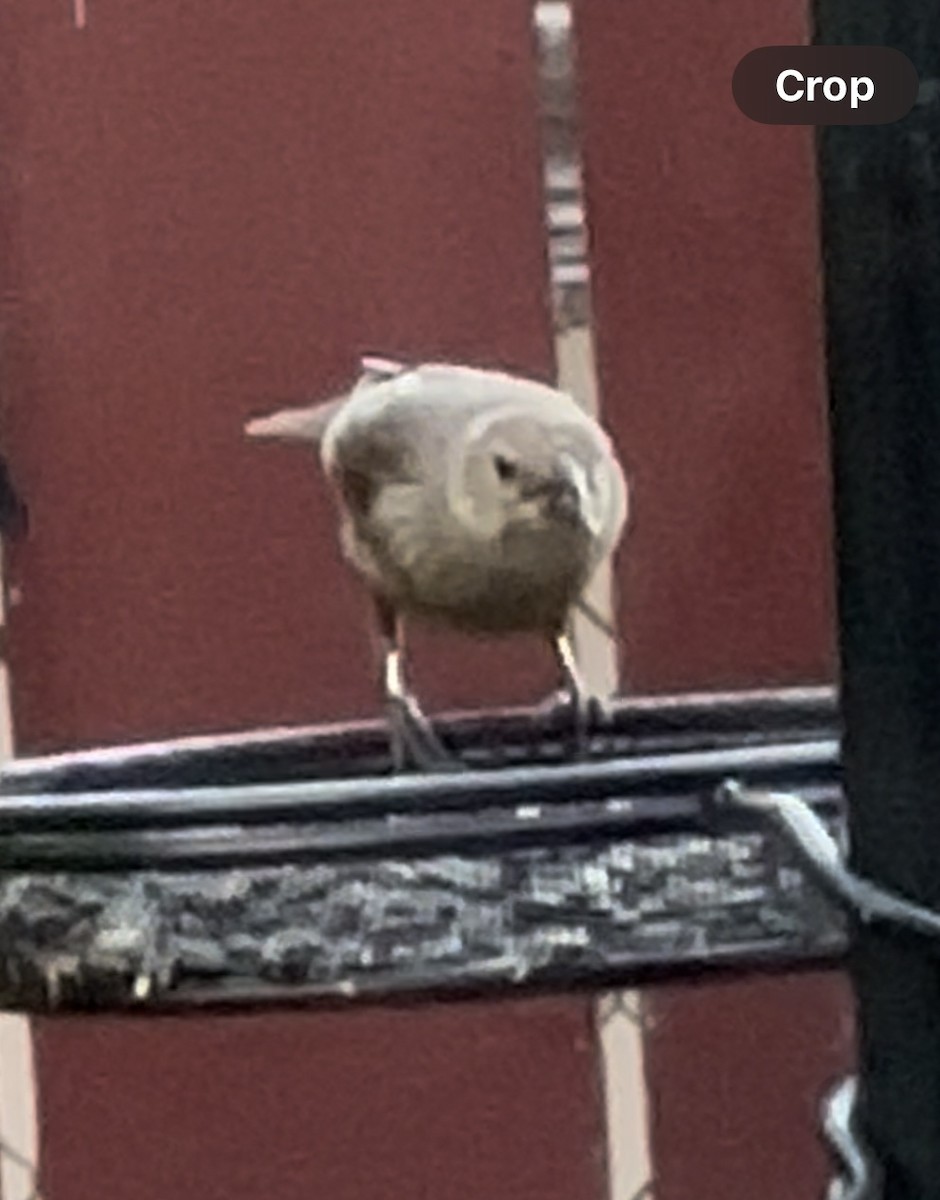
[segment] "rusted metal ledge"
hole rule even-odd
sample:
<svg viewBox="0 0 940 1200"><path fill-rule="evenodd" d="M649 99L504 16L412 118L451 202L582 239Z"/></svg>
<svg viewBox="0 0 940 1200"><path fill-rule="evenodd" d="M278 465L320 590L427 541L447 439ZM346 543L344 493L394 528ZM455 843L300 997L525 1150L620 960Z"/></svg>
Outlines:
<svg viewBox="0 0 940 1200"><path fill-rule="evenodd" d="M716 808L709 802L726 779L801 793L839 837L843 826L834 697L827 689L639 699L619 702L582 763L567 759L562 723L527 711L452 718L440 727L469 769L456 775L391 777L381 725L269 731L118 748L16 762L0 778L0 1005L32 1011L102 1009L157 1011L181 1007L483 992L514 987L603 986L714 968L745 970L835 961L844 950L844 924L786 851L750 816Z"/></svg>

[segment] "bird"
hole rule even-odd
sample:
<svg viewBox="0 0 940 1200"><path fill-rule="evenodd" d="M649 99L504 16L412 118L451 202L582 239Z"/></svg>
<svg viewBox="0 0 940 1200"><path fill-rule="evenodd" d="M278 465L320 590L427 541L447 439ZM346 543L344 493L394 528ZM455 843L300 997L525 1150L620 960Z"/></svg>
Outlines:
<svg viewBox="0 0 940 1200"><path fill-rule="evenodd" d="M606 430L567 393L538 380L491 368L436 362L409 364L376 355L362 357L358 377L349 391L314 405L286 407L247 422L248 437L300 443L316 450L337 505L341 551L371 594L382 656L381 686L390 729L393 764L397 769L442 770L461 769L442 744L407 682L404 633L406 622L426 623L473 635L539 634L551 647L561 675L561 693L572 710L580 745L596 705L578 670L571 635L571 618L578 608L597 623L603 621L583 597L588 581L619 545L631 503L625 473Z"/></svg>

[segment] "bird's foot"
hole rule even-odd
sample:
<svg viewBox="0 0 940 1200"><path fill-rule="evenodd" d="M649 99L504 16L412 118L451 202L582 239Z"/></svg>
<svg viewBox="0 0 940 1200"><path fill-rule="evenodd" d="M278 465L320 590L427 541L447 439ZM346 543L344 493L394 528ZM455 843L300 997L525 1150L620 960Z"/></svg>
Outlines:
<svg viewBox="0 0 940 1200"><path fill-rule="evenodd" d="M463 770L463 766L443 745L429 721L412 697L408 696L387 697L386 710L390 734L393 766L396 773L412 769L435 772Z"/></svg>
<svg viewBox="0 0 940 1200"><path fill-rule="evenodd" d="M555 638L554 647L562 673L563 687L549 697L540 707L541 711L551 716L559 715L565 727L571 730L573 755L578 758L586 757L590 749L592 737L609 722L610 704L589 690L580 674L571 642L567 635L561 634Z"/></svg>
<svg viewBox="0 0 940 1200"><path fill-rule="evenodd" d="M400 660L397 651L392 651L386 660L385 681L386 711L390 734L393 768L397 773L413 769L438 772L463 770L463 764L445 749L431 723L405 685L402 676Z"/></svg>
<svg viewBox="0 0 940 1200"><path fill-rule="evenodd" d="M589 750L592 737L607 724L611 710L609 703L601 697L570 687L563 687L553 692L536 706L536 713L559 725L570 734L573 750L576 757L584 757Z"/></svg>

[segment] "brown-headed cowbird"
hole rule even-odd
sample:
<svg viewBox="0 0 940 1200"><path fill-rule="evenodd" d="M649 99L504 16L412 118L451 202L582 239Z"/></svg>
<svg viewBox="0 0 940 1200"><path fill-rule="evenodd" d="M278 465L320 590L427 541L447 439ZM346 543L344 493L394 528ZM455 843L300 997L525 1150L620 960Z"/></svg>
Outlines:
<svg viewBox="0 0 940 1200"><path fill-rule="evenodd" d="M406 685L403 668L402 619L414 618L477 634L537 632L553 646L580 728L591 703L577 671L568 624L591 576L618 544L628 513L625 478L607 435L571 396L542 383L497 371L443 364L406 366L383 359L366 358L358 382L347 395L309 408L291 408L249 422L248 435L316 445L339 502L343 553L364 580L374 600L383 647L383 685L398 766L404 765L407 755L421 767L446 767L452 763Z"/></svg>

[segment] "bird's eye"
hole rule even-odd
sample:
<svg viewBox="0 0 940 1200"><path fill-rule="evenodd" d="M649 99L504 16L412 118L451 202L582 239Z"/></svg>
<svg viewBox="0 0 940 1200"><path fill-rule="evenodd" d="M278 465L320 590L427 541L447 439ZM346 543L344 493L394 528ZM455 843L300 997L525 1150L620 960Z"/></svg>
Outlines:
<svg viewBox="0 0 940 1200"><path fill-rule="evenodd" d="M504 481L508 481L517 477L518 473L518 467L516 463L510 459L502 455L496 455L494 459L496 472L500 480Z"/></svg>

